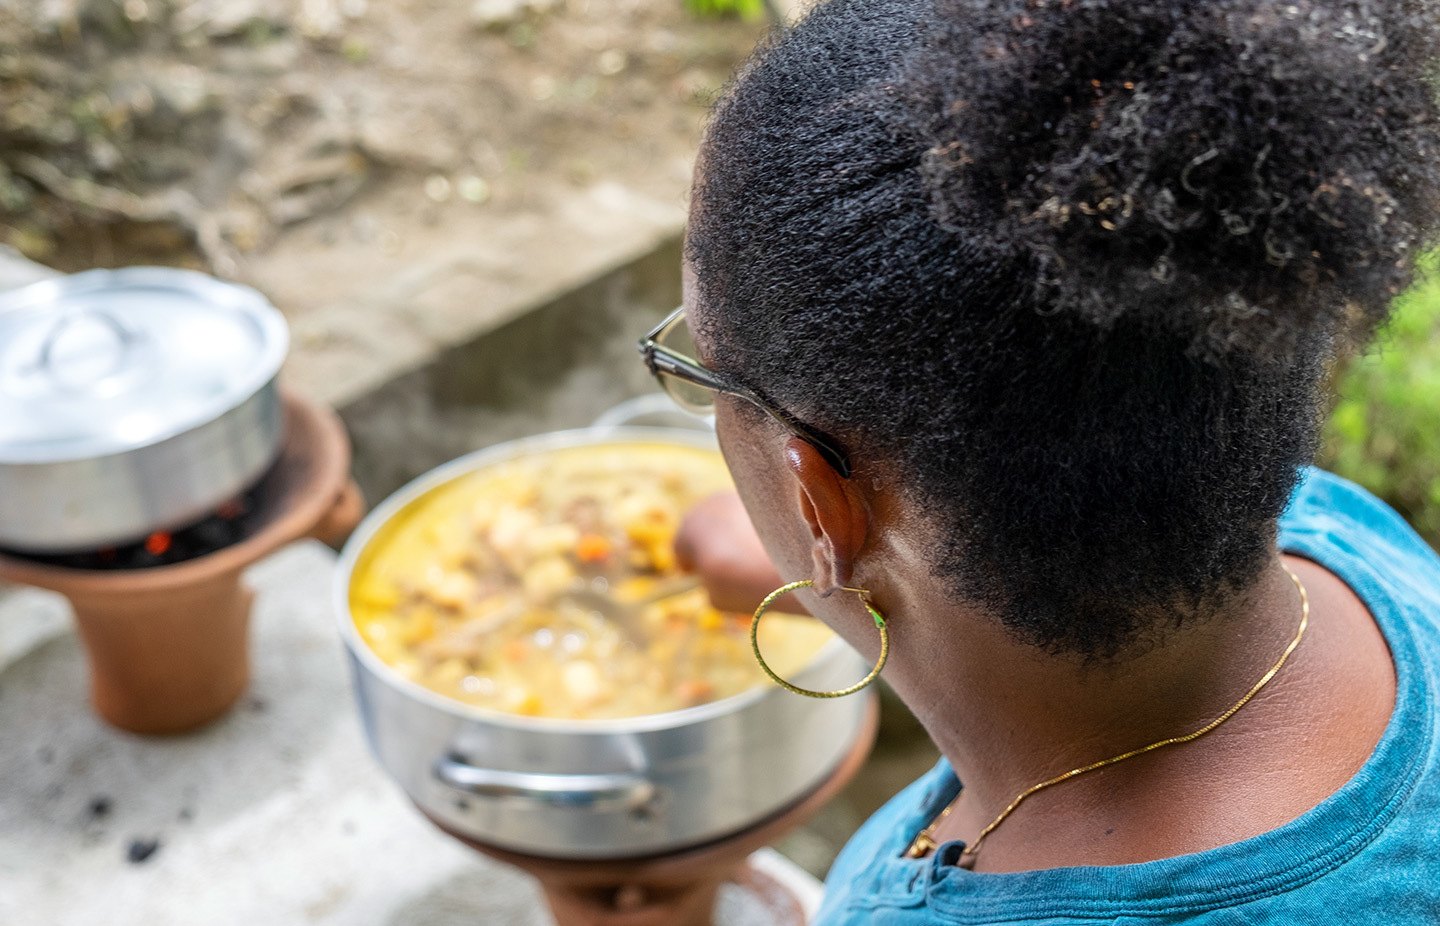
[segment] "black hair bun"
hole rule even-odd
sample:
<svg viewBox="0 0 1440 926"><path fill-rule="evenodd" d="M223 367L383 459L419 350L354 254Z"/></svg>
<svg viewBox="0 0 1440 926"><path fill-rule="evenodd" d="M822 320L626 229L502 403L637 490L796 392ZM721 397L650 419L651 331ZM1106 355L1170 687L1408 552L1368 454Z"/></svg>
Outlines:
<svg viewBox="0 0 1440 926"><path fill-rule="evenodd" d="M1428 0L940 0L946 25L911 73L940 118L919 128L930 145L924 174L941 221L969 235L982 233L1033 265L1044 306L1108 326L1123 317L1154 319L1219 350L1293 345L1299 333L1332 331L1343 317L1383 320L1391 297L1406 285L1440 211L1440 122L1434 61L1440 18Z"/></svg>

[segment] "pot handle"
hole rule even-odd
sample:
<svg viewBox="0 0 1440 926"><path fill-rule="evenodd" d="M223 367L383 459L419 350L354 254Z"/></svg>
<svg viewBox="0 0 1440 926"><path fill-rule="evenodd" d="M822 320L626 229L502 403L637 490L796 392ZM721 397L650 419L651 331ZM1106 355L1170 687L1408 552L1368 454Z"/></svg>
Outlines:
<svg viewBox="0 0 1440 926"><path fill-rule="evenodd" d="M101 308L88 307L65 312L52 326L40 346L37 365L57 386L71 391L95 386L112 378L125 370L127 362L132 364L138 362L132 354L140 337L111 313ZM58 346L69 330L81 321L90 321L105 329L111 338L108 366L100 372L89 371L87 377L81 380L68 380L56 357Z"/></svg>
<svg viewBox="0 0 1440 926"><path fill-rule="evenodd" d="M337 549L341 547L363 518L366 511L366 504L362 490L354 479L349 479L339 492L332 505L309 531L306 536Z"/></svg>
<svg viewBox="0 0 1440 926"><path fill-rule="evenodd" d="M520 798L551 805L601 810L638 810L655 799L655 785L641 775L630 773L589 774L559 774L504 771L476 767L453 755L437 760L432 768L433 777L449 788L476 796L490 798Z"/></svg>

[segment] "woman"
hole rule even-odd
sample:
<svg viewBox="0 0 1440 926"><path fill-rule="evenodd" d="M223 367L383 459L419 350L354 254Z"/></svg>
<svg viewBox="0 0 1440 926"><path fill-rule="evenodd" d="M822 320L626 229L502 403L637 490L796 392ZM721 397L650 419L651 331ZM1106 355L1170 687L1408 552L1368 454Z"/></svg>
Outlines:
<svg viewBox="0 0 1440 926"><path fill-rule="evenodd" d="M1440 560L1387 507L1351 484L1311 469L1331 359L1382 321L1436 225L1440 126L1430 58L1440 17L1422 0L832 0L757 55L721 100L701 149L687 243L685 311L644 346L652 368L678 398L714 404L719 438L763 551L739 509L720 499L692 517L681 546L724 603L748 607L781 583L810 580L797 599L873 661L888 635L886 678L931 734L945 761L868 821L833 866L820 923L1320 922L1415 923L1440 920L1440 754L1435 728L1440 665ZM690 326L697 363L675 343Z"/></svg>

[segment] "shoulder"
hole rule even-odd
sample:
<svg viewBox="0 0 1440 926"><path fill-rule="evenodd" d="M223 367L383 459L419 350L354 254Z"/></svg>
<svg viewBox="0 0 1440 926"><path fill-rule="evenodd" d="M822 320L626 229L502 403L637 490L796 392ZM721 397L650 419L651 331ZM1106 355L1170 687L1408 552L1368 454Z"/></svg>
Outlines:
<svg viewBox="0 0 1440 926"><path fill-rule="evenodd" d="M1348 579L1363 573L1403 603L1434 613L1440 610L1440 557L1394 509L1355 483L1318 468L1306 469L1280 521L1280 545L1285 549L1312 556L1323 551L1318 558L1340 567L1336 571Z"/></svg>
<svg viewBox="0 0 1440 926"><path fill-rule="evenodd" d="M920 871L928 862L904 859L901 855L911 839L953 796L959 786L949 765L943 759L928 772L901 791L866 821L845 845L827 875L822 909L814 922L826 926L855 926L870 922L872 904L905 892L909 881L904 875L911 870Z"/></svg>

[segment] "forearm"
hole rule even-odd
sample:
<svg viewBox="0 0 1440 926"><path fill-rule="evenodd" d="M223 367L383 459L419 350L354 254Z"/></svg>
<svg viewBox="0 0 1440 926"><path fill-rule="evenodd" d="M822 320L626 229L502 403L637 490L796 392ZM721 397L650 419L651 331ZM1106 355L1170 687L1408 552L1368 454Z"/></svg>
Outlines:
<svg viewBox="0 0 1440 926"><path fill-rule="evenodd" d="M676 553L682 568L697 573L716 607L724 611L746 613L753 611L764 597L789 580L781 577L771 562L738 497L734 492L725 492L706 498L686 515L676 540ZM800 614L806 611L791 595L781 599L775 608Z"/></svg>

